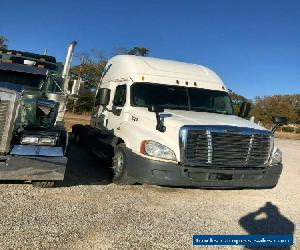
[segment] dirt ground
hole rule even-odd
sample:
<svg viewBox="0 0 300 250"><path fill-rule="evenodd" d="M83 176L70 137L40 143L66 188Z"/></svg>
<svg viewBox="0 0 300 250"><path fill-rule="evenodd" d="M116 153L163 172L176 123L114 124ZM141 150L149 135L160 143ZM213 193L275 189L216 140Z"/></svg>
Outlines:
<svg viewBox="0 0 300 250"><path fill-rule="evenodd" d="M277 139L276 143L282 149L284 158L284 170L277 187L269 190L213 190L163 187L146 185L120 186L111 183L111 171L107 164L98 160L81 148L72 146L65 182L53 189L44 189L34 188L28 184L4 182L0 183L0 249L193 249L192 242L192 234L266 234L270 233L283 234L294 234L295 242L293 249L300 249L300 215L299 211L300 205L300 153L300 140L293 140ZM211 249L224 249L224 247L213 247ZM210 247L201 247L201 249L210 249ZM241 246L234 249L243 249Z"/></svg>

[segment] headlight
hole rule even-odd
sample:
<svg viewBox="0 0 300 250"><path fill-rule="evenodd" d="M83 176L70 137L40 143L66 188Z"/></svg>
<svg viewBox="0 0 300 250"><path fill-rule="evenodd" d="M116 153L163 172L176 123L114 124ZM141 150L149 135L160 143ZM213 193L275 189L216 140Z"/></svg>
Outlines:
<svg viewBox="0 0 300 250"><path fill-rule="evenodd" d="M282 161L282 153L280 149L276 147L277 148L273 148L275 149L273 150L270 162L270 165L275 164L281 163Z"/></svg>
<svg viewBox="0 0 300 250"><path fill-rule="evenodd" d="M56 143L57 139L54 137L42 137L40 138L39 139L39 145L47 145L52 146L56 145Z"/></svg>
<svg viewBox="0 0 300 250"><path fill-rule="evenodd" d="M21 139L21 144L26 145L34 145L51 146L55 146L57 141L57 138L55 137L47 137L29 136L23 136Z"/></svg>
<svg viewBox="0 0 300 250"><path fill-rule="evenodd" d="M146 155L158 158L165 159L169 160L176 161L176 156L174 152L169 148L157 142L149 140L146 140L142 142L141 147L141 153Z"/></svg>
<svg viewBox="0 0 300 250"><path fill-rule="evenodd" d="M24 136L23 138L22 136L21 143L22 144L38 144L39 138L35 136Z"/></svg>

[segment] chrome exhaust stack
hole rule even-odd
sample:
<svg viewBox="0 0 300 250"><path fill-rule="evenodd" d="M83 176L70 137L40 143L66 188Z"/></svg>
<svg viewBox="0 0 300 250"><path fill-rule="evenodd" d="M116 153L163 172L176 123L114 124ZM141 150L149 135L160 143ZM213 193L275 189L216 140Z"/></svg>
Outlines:
<svg viewBox="0 0 300 250"><path fill-rule="evenodd" d="M72 59L74 52L75 46L78 44L76 43L78 42L74 41L72 42L71 42L68 48L67 54L66 57L62 74L62 76L64 79L64 92L67 93L68 91L68 85L70 78L69 74L71 65Z"/></svg>

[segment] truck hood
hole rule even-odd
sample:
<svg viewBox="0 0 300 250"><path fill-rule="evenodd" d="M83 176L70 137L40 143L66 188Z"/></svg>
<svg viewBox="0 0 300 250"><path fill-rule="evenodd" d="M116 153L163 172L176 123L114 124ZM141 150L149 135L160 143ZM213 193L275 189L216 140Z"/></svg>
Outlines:
<svg viewBox="0 0 300 250"><path fill-rule="evenodd" d="M251 128L261 130L266 130L265 128L255 123L251 122L247 120L234 115L227 115L214 113L202 112L189 111L179 110L172 110L166 109L164 113L162 113L163 119L164 119L164 123L167 129L171 127L178 129L185 125L222 125ZM135 108L134 112L135 116L139 116L143 119L152 115L153 119L149 119L156 123L155 114L150 112L145 108Z"/></svg>
<svg viewBox="0 0 300 250"><path fill-rule="evenodd" d="M22 85L19 85L7 82L0 81L0 86L1 88L5 88L11 90L13 90L19 93L21 93L23 90Z"/></svg>

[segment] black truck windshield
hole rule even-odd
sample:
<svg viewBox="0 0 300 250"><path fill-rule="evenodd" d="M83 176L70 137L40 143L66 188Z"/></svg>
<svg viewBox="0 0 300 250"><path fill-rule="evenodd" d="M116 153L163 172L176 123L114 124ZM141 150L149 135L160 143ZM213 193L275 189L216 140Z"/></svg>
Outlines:
<svg viewBox="0 0 300 250"><path fill-rule="evenodd" d="M153 105L161 106L167 109L184 110L189 110L201 112L208 112L226 114L233 114L233 110L231 100L227 92L221 91L186 87L180 86L166 85L146 83L137 83L132 86L131 101L133 106L142 107L147 107Z"/></svg>
<svg viewBox="0 0 300 250"><path fill-rule="evenodd" d="M2 82L6 82L20 85L25 86L31 88L39 88L43 80L45 80L45 76L41 75L25 73L21 72L10 71L6 70L0 70L0 81Z"/></svg>

